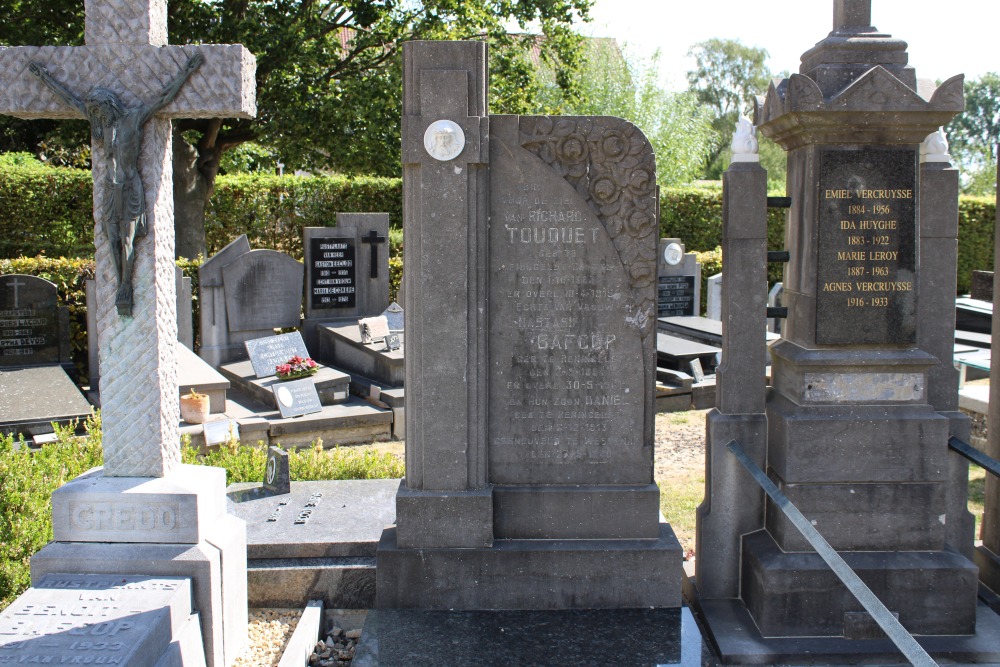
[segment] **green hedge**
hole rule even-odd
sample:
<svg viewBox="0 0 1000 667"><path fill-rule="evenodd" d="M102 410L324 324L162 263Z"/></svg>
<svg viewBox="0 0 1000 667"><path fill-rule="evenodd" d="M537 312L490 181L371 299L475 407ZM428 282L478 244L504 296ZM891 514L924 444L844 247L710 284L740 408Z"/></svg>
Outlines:
<svg viewBox="0 0 1000 667"><path fill-rule="evenodd" d="M252 247L279 249L301 258L301 228L305 226L333 226L337 212L366 211L388 211L392 229L400 229L402 217L402 195L400 179L361 177L307 177L259 175L220 176L206 218L206 234L209 253L215 253L240 234L247 233ZM85 257L92 255L91 185L88 171L0 165L0 257L45 255ZM721 188L717 187L664 188L661 192L661 235L681 238L690 251L710 251L721 245ZM972 269L992 269L995 202L985 198L961 197L957 290L961 293L969 291ZM768 220L769 249L783 248L785 210L771 209ZM781 264L769 267L769 280L781 280Z"/></svg>

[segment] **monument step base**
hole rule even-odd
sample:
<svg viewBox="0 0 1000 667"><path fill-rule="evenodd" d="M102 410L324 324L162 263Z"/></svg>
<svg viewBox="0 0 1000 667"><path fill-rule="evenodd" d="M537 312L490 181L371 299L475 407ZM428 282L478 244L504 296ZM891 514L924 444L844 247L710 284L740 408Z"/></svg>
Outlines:
<svg viewBox="0 0 1000 667"><path fill-rule="evenodd" d="M368 613L352 665L358 667L490 667L513 665L544 665L548 667L576 667L580 665L658 665L682 667L699 667L711 658L694 618L688 608L665 609L571 610L537 611L443 611L380 609Z"/></svg>
<svg viewBox="0 0 1000 667"><path fill-rule="evenodd" d="M312 600L321 600L326 608L341 609L370 609L375 606L376 586L376 559L372 557L352 558L296 558L247 560L248 601L249 607L302 608Z"/></svg>
<svg viewBox="0 0 1000 667"><path fill-rule="evenodd" d="M378 609L531 610L659 608L679 607L681 603L682 549L668 523L661 521L658 539L642 540L495 540L492 547L447 549L421 548L404 549L397 546L395 525L384 530L377 552L378 583L376 600Z"/></svg>
<svg viewBox="0 0 1000 667"><path fill-rule="evenodd" d="M246 360L223 365L219 367L220 373L232 383L233 388L272 409L277 410L277 401L272 388L280 385L282 381L275 376L257 379L250 361ZM350 375L329 366L321 366L311 378L318 394L322 405L332 405L345 402L349 396Z"/></svg>
<svg viewBox="0 0 1000 667"><path fill-rule="evenodd" d="M361 342L360 332L356 319L345 323L336 323L328 325L316 324L315 334L318 345L317 360L323 363L328 363L348 371L390 386L399 387L404 386L404 347L388 352L383 342L365 344Z"/></svg>
<svg viewBox="0 0 1000 667"><path fill-rule="evenodd" d="M284 447L298 447L311 446L317 438L322 439L326 446L356 444L365 444L392 439L393 411L378 408L360 399L353 397L342 403L322 407L322 411L298 417L284 419L277 410L261 404L245 394L230 391L225 415L213 418L235 420L239 427L241 442L251 444L280 445ZM190 436L193 447L205 447L202 425L186 425L181 427L181 434Z"/></svg>
<svg viewBox="0 0 1000 667"><path fill-rule="evenodd" d="M849 628L855 626L856 614L865 610L816 552L783 552L767 532L759 531L743 537L741 587L741 596L761 633L770 637L831 637L850 636ZM976 631L977 567L958 552L947 551L840 552L845 561L892 613L898 613L900 623L911 633L925 635L971 635Z"/></svg>
<svg viewBox="0 0 1000 667"><path fill-rule="evenodd" d="M792 637L770 638L762 636L746 607L739 599L695 600L694 606L714 650L723 664L768 665L907 665L899 651L889 639L852 640L841 637ZM976 634L963 636L915 636L916 640L935 660L955 664L979 664L1000 662L1000 616L981 603L976 609Z"/></svg>

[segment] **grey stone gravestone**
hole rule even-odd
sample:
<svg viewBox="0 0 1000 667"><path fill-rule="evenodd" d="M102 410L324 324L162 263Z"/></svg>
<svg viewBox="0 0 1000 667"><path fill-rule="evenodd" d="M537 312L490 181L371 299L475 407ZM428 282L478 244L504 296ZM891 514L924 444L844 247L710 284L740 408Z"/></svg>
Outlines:
<svg viewBox="0 0 1000 667"><path fill-rule="evenodd" d="M722 320L721 310L723 275L720 273L709 277L706 282L706 290L707 292L705 317L713 320Z"/></svg>
<svg viewBox="0 0 1000 667"><path fill-rule="evenodd" d="M980 580L996 594L1000 596L1000 480L987 474L984 493L984 511L981 537L982 544L974 554L975 561L980 569ZM994 459L1000 460L1000 428L988 429L985 452ZM988 423L1000 424L1000 401L995 398L988 403ZM996 364L990 363L990 387L999 387L994 397L1000 392L1000 363ZM992 337L1000 334L1000 309L994 307L992 317ZM1000 223L995 226L994 252L1000 247ZM999 274L994 270L993 279L993 292L999 292L996 282ZM1000 208L998 208L998 222L1000 222ZM1000 166L997 174L1000 176Z"/></svg>
<svg viewBox="0 0 1000 667"><path fill-rule="evenodd" d="M296 417L322 411L322 405L315 386L311 378L273 383L271 387L280 413L283 418Z"/></svg>
<svg viewBox="0 0 1000 667"><path fill-rule="evenodd" d="M660 239L658 258L657 301L657 317L678 316L700 316L701 279L701 268L694 253L686 253L680 239Z"/></svg>
<svg viewBox="0 0 1000 667"><path fill-rule="evenodd" d="M85 418L93 409L66 372L72 368L68 308L59 305L56 285L44 279L28 275L15 274L0 276L0 433L15 435L34 435L52 432L52 423L66 424L73 420Z"/></svg>
<svg viewBox="0 0 1000 667"><path fill-rule="evenodd" d="M756 113L759 129L789 152L787 247L794 249L785 271L784 298L789 311L780 341L771 346L773 390L752 389L764 360L758 343L766 318L763 289L749 294L741 286L764 283L766 267L766 172L753 162L734 162L724 178L724 209L723 358L718 372L719 408L708 415L707 496L698 513L697 596L723 661L762 662L896 660L898 650L886 640L872 642L879 628L816 552L726 448L734 440L796 506L908 631L950 657L958 650L991 661L998 655L997 623L977 612L976 569L970 559L974 531L966 506L967 464L948 452L948 437L967 437L969 421L957 411L957 373L952 365L957 217L957 173L947 161L918 160L918 145L963 108L962 76L919 92L902 42L871 27L870 1L835 0L834 31L803 56L800 73L773 83Z"/></svg>
<svg viewBox="0 0 1000 667"><path fill-rule="evenodd" d="M0 664L69 664L158 665L165 664L206 665L197 614L192 614L191 579L164 577L48 574L39 580L0 614Z"/></svg>
<svg viewBox="0 0 1000 667"><path fill-rule="evenodd" d="M488 116L486 109L486 46L477 42L411 42L404 45L405 74L403 138L407 339L406 376L408 397L406 477L397 494L395 526L384 533L378 552L378 606L465 609L678 606L681 553L669 526L659 518L659 493L652 480L657 228L654 159L649 144L638 129L619 118Z"/></svg>
<svg viewBox="0 0 1000 667"><path fill-rule="evenodd" d="M294 356L305 358L310 357L300 333L296 331L285 334L254 339L245 342L246 351L257 378L273 377L276 373L276 366L284 363Z"/></svg>
<svg viewBox="0 0 1000 667"><path fill-rule="evenodd" d="M240 45L168 46L165 1L92 0L86 5L85 47L20 47L0 49L0 113L26 118L89 118L83 98L93 93L118 98L124 108L110 117L94 118L93 156L98 330L101 348L104 466L61 487L53 495L53 540L31 559L34 580L48 573L97 573L191 576L209 666L230 665L246 642L245 524L224 513L224 470L181 465L176 350L177 341L171 169L171 118L254 115L254 57ZM130 170L129 192L139 195L132 220L115 217L114 200L126 185L112 173L115 168ZM136 224L137 239L118 238Z"/></svg>

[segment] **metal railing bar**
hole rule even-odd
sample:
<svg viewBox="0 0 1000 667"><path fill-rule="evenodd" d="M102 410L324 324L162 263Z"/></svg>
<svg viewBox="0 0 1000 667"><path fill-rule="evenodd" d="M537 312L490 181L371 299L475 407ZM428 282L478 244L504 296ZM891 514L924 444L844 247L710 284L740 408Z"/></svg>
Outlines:
<svg viewBox="0 0 1000 667"><path fill-rule="evenodd" d="M948 443L948 447L995 476L1000 477L1000 462L974 448L969 444L955 437L950 437Z"/></svg>
<svg viewBox="0 0 1000 667"><path fill-rule="evenodd" d="M747 455L740 444L735 439L727 443L727 448L737 459L822 558L912 665L916 667L938 667L936 663L877 597L786 496Z"/></svg>

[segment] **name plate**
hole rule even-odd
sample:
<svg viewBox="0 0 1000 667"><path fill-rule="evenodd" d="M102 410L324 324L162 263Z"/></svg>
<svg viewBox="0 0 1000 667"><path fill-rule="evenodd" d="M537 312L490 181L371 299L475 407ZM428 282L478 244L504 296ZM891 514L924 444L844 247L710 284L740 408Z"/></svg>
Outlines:
<svg viewBox="0 0 1000 667"><path fill-rule="evenodd" d="M873 344L910 344L916 342L916 184L917 154L913 149L833 149L820 152L818 188L818 233L816 315L816 343L836 345Z"/></svg>

